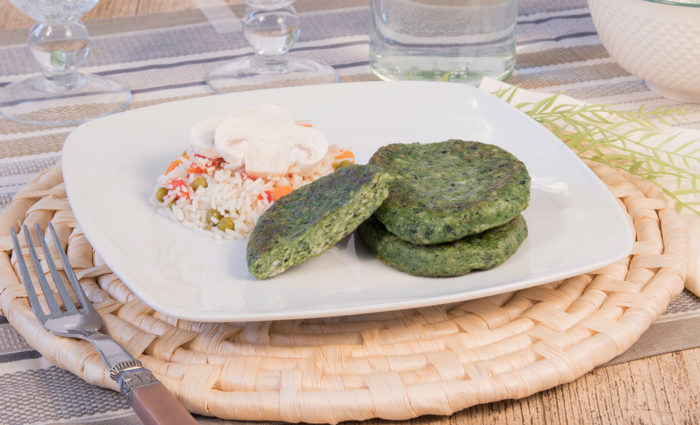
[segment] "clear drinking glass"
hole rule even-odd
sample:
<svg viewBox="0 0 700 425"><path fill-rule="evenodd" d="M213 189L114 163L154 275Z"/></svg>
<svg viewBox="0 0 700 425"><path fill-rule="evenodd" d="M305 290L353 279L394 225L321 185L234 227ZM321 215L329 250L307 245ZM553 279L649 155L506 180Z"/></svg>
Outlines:
<svg viewBox="0 0 700 425"><path fill-rule="evenodd" d="M517 13L517 0L371 0L370 41L370 68L375 75L386 80L433 80L478 84L483 75L505 80L512 72L515 64L515 32Z"/></svg>
<svg viewBox="0 0 700 425"><path fill-rule="evenodd" d="M212 71L207 77L207 83L216 92L220 93L251 89L294 85L328 83L336 82L338 78L337 72L330 66L310 60L289 57L288 53L292 45L298 40L300 33L300 20L293 6L294 0L243 0L247 7L243 25L245 37L254 50L254 55L238 59Z"/></svg>
<svg viewBox="0 0 700 425"><path fill-rule="evenodd" d="M101 76L81 73L75 69L87 57L89 49L89 38L87 29L79 19L97 4L97 0L9 0L15 7L36 21L29 31L29 49L41 68L42 74L28 79L11 83L0 91L0 114L9 119L25 123L44 125L72 125L124 109L130 103L131 91L119 83Z"/></svg>

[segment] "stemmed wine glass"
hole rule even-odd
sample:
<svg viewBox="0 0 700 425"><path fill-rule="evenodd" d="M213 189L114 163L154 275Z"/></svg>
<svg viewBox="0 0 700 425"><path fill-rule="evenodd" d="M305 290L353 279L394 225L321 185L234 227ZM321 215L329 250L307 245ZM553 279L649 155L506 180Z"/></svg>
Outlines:
<svg viewBox="0 0 700 425"><path fill-rule="evenodd" d="M291 46L298 40L300 33L300 19L292 5L295 0L243 0L248 7L244 21L244 35L254 50L254 55L237 59L214 70L207 75L207 83L214 91L220 93L260 88L307 84L332 83L338 80L337 72L331 67L311 60L293 58L288 55Z"/></svg>
<svg viewBox="0 0 700 425"><path fill-rule="evenodd" d="M9 84L0 91L0 114L9 119L25 123L44 125L72 125L124 109L130 103L131 91L118 82L97 75L80 73L75 69L88 55L89 35L80 18L95 6L99 0L9 0L15 7L36 21L29 31L29 43L30 51L41 67L42 74Z"/></svg>

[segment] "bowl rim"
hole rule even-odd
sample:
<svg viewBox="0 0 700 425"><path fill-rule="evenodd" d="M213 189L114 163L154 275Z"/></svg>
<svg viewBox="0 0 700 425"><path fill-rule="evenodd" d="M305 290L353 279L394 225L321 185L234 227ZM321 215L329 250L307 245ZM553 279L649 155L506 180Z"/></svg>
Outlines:
<svg viewBox="0 0 700 425"><path fill-rule="evenodd" d="M695 8L700 8L700 3L686 3L670 0L644 0L644 1L652 3L669 5L674 6L690 7Z"/></svg>

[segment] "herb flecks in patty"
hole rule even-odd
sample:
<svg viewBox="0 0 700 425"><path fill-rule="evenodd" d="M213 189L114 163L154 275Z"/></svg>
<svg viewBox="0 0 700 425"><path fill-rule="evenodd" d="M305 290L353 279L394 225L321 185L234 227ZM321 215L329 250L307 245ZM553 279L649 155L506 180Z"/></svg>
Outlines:
<svg viewBox="0 0 700 425"><path fill-rule="evenodd" d="M349 165L296 190L273 204L259 219L250 237L247 247L247 262L250 273L259 279L267 279L324 252L353 231L376 210L388 195L390 182L394 177L374 165Z"/></svg>
<svg viewBox="0 0 700 425"><path fill-rule="evenodd" d="M527 236L527 227L523 215L519 215L508 223L456 241L432 245L416 245L403 240L389 232L376 218L372 217L361 225L358 230L359 237L381 261L399 270L419 276L440 277L459 276L474 270L487 269L497 266L514 254Z"/></svg>
<svg viewBox="0 0 700 425"><path fill-rule="evenodd" d="M383 168L397 177L392 186L388 198L376 212L376 216L390 232L413 244L434 244L457 240L506 223L511 220L528 206L530 195L530 177L524 164L510 153L497 146L476 142L452 139L444 142L425 144L391 144L378 149L369 162Z"/></svg>

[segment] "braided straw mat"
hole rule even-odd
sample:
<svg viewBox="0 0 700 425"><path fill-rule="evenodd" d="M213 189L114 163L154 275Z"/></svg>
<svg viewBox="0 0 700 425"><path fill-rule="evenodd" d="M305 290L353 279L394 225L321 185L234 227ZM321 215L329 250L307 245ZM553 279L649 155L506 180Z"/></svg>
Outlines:
<svg viewBox="0 0 700 425"><path fill-rule="evenodd" d="M689 231L660 190L646 182L601 165L589 164L626 209L638 237L631 257L595 272L515 292L474 300L427 308L346 317L251 323L195 323L164 316L142 302L106 267L77 226L66 197L59 164L43 172L19 193L0 218L4 252L0 263L0 306L14 328L48 360L93 384L115 389L99 356L87 342L52 336L35 321L16 271L16 263L8 235L10 226L39 223L42 228L52 221L87 294L105 320L108 333L149 368L192 412L228 419L328 422L374 418L405 419L427 414L447 415L473 405L510 398L520 398L573 380L627 350L683 289L689 245Z"/></svg>

